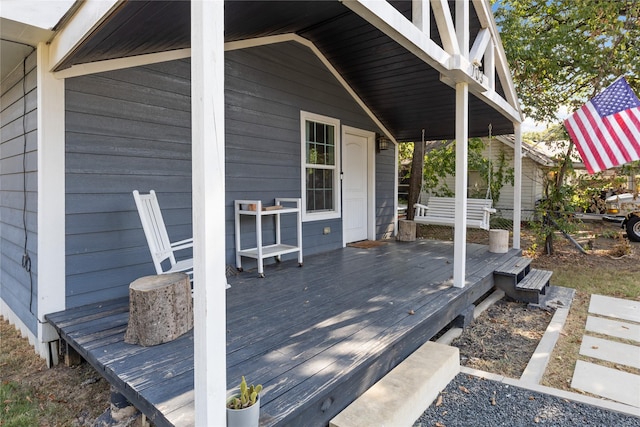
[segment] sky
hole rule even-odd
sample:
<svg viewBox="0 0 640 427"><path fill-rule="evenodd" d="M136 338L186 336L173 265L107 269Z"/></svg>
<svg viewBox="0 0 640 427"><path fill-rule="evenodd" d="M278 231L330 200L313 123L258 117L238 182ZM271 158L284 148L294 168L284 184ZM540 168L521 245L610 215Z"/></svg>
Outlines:
<svg viewBox="0 0 640 427"><path fill-rule="evenodd" d="M558 121L552 123L546 122L535 122L532 118L527 117L522 124L522 133L535 131L537 132L545 130L549 125L555 124L559 121L564 121L571 113L566 106L560 106L556 114Z"/></svg>

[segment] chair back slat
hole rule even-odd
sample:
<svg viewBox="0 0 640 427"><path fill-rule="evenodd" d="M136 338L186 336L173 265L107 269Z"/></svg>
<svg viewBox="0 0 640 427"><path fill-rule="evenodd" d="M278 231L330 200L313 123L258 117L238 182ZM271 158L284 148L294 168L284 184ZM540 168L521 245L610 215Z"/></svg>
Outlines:
<svg viewBox="0 0 640 427"><path fill-rule="evenodd" d="M136 204L145 235L152 257L157 273L161 274L163 270L161 265L163 261L169 259L172 266L176 264L176 262L166 228L158 202L155 191L151 190L149 194L140 194L136 189L133 193Z"/></svg>

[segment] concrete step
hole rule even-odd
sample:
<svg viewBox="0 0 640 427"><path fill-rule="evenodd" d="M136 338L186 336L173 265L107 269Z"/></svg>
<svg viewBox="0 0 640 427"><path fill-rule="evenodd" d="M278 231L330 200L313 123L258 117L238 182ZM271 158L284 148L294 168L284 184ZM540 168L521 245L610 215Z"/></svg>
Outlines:
<svg viewBox="0 0 640 427"><path fill-rule="evenodd" d="M330 421L330 427L401 426L412 426L422 413L425 407L431 404L445 387L460 372L459 355L458 348L432 342L427 342L359 397L339 414Z"/></svg>

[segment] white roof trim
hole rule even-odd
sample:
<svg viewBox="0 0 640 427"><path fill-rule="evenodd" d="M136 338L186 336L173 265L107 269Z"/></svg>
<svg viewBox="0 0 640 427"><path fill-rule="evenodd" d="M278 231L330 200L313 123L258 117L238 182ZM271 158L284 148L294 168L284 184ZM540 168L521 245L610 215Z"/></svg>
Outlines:
<svg viewBox="0 0 640 427"><path fill-rule="evenodd" d="M148 54L115 59L100 61L84 64L75 65L69 68L54 73L54 76L59 79L75 77L91 74L122 69L158 63L187 58L191 58L191 49L179 49L171 51Z"/></svg>
<svg viewBox="0 0 640 427"><path fill-rule="evenodd" d="M50 62L53 70L77 48L103 21L109 17L112 13L125 0L84 0L74 15L58 33L51 42L50 49Z"/></svg>

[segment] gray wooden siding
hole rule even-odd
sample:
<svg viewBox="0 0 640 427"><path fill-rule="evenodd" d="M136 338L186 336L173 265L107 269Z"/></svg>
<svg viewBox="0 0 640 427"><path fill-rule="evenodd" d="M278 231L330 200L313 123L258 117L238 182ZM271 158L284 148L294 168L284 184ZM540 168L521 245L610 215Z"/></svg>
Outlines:
<svg viewBox="0 0 640 427"><path fill-rule="evenodd" d="M134 189L144 192L156 190L170 237L175 240L191 237L191 168L190 67L189 60L164 63L68 79L66 83L66 233L67 308L126 295L129 283L139 277L155 273L132 195Z"/></svg>
<svg viewBox="0 0 640 427"><path fill-rule="evenodd" d="M128 284L142 275L155 274L131 192L156 190L171 240L191 237L191 157L189 60L183 60L68 79L66 87L67 140L66 145L66 184L67 306L71 307L128 294ZM234 220L233 201L237 199L259 199L270 205L276 197L301 197L301 179L300 110L341 119L341 124L377 132L375 125L310 50L296 43L287 43L226 53L225 97L226 117L226 230L220 241L226 245L226 264L235 265ZM393 150L376 155L376 206L378 213L377 233L380 237L388 234L393 220ZM303 223L304 254L318 253L342 247L342 225L340 219ZM283 216L282 230L284 243L294 240L295 224L292 217ZM255 233L251 218L243 221L243 245L254 243ZM264 220L264 243L274 240L273 224ZM331 226L332 233L324 235L322 229Z"/></svg>
<svg viewBox="0 0 640 427"><path fill-rule="evenodd" d="M301 197L301 165L300 110L306 111L339 119L343 125L379 132L377 127L311 51L298 43L291 42L230 52L226 53L225 97L226 107L226 124L227 224L226 228L227 262L234 265L234 231L233 200L244 198L256 198L271 204L276 197ZM393 150L376 154L376 186L377 236L385 235L393 220L393 183L394 177ZM304 222L303 227L304 254L312 254L342 247L342 224L340 219L331 220ZM295 230L294 223L283 224L283 236L293 239ZM273 229L269 221L265 220L264 239L273 239ZM255 233L243 233L243 244L253 242ZM246 230L254 230L250 220L246 219ZM324 226L331 227L331 233L326 235L322 233Z"/></svg>
<svg viewBox="0 0 640 427"><path fill-rule="evenodd" d="M0 295L2 299L20 319L33 333L37 335L37 234L37 99L36 76L36 53L34 52L0 83ZM22 267L25 239L25 194L26 196L26 215L27 251L31 259L32 267L31 275Z"/></svg>

